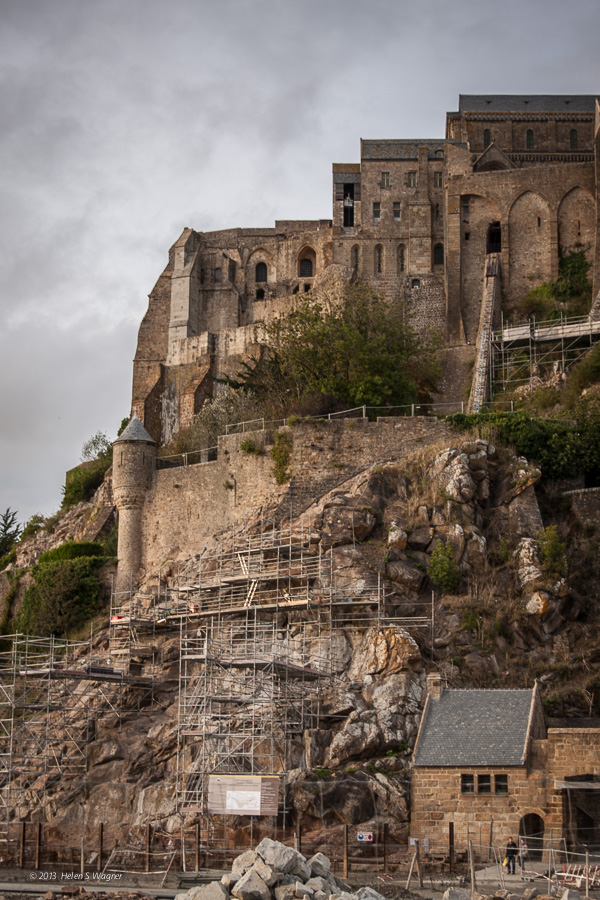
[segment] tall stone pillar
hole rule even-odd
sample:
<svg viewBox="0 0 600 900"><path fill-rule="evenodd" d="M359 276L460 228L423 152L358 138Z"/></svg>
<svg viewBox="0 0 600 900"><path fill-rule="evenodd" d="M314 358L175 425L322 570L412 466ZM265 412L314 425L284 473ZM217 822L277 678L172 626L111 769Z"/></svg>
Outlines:
<svg viewBox="0 0 600 900"><path fill-rule="evenodd" d="M142 556L142 510L147 490L150 486L155 465L156 451L156 444L135 414L120 436L113 444L113 492L118 514L118 563L116 585L116 594L128 592L137 586Z"/></svg>

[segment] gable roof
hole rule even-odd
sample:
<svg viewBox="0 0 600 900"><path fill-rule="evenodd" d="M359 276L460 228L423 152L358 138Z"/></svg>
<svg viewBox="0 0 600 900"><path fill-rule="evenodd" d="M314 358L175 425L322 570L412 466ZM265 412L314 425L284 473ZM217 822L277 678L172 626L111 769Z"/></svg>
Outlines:
<svg viewBox="0 0 600 900"><path fill-rule="evenodd" d="M563 112L567 111L580 112L593 112L595 108L595 95L466 95L460 94L459 99L459 113L472 112Z"/></svg>
<svg viewBox="0 0 600 900"><path fill-rule="evenodd" d="M535 690L444 690L439 700L429 696L424 712L413 760L413 766L519 766L524 764L530 723L535 697Z"/></svg>
<svg viewBox="0 0 600 900"><path fill-rule="evenodd" d="M486 166L493 164L501 166L505 169L511 169L515 168L514 164L502 149L492 142L478 157L473 164L473 171L485 170Z"/></svg>

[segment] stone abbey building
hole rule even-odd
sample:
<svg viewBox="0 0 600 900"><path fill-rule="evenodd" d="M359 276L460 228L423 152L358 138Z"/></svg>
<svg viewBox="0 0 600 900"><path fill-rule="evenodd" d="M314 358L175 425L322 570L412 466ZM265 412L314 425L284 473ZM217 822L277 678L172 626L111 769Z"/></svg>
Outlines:
<svg viewBox="0 0 600 900"><path fill-rule="evenodd" d="M201 232L186 228L170 250L169 261L152 292L140 330L134 368L132 409L155 440L163 442L192 419L212 392L213 376L232 370L257 342L257 324L287 311L298 297L333 275L346 279L359 278L392 299L404 302L417 329L437 328L450 346L471 345L477 337L487 254L499 253L503 303L508 308L535 285L557 277L559 254L584 249L591 265L594 297L600 293L600 107L595 96L545 96L461 95L458 111L447 113L446 135L437 139L361 140L360 163L333 164L332 218L315 221L277 221L274 227Z"/></svg>

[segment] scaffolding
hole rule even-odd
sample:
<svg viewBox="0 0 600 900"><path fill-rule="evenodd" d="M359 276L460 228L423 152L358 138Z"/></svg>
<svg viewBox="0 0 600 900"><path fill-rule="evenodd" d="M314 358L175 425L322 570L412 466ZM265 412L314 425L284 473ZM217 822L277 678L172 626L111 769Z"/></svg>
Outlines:
<svg viewBox="0 0 600 900"><path fill-rule="evenodd" d="M169 598L160 602L156 624L180 623L180 663L177 796L180 813L197 813L205 842L210 843L216 826L209 808L209 780L215 776L282 775L287 769L306 766L305 732L319 727L322 697L345 666L335 632L342 628L364 633L365 629L396 626L433 632L433 602L412 607L410 615L399 615L398 598L387 594L381 576L373 574L370 585L351 581L333 570L333 553L322 553L309 529L287 525L240 537L218 551L195 560L172 583ZM283 796L279 808L284 826L286 813Z"/></svg>
<svg viewBox="0 0 600 900"><path fill-rule="evenodd" d="M58 787L69 796L78 794L85 788L87 765L87 745L94 736L97 714L108 710L118 714L126 706L139 705L140 699L152 691L153 677L133 677L115 669L102 644L94 650L92 638L80 642L16 634L1 638L6 650L0 651L0 838L6 834L10 822L26 819L33 810L48 809L51 805L50 795L53 787Z"/></svg>
<svg viewBox="0 0 600 900"><path fill-rule="evenodd" d="M595 321L588 315L555 321L536 321L534 317L527 323L512 327L503 327L492 335L492 390L496 392L512 390L520 386L534 384L535 376L542 376L550 371L564 373L588 351L600 338L600 321Z"/></svg>

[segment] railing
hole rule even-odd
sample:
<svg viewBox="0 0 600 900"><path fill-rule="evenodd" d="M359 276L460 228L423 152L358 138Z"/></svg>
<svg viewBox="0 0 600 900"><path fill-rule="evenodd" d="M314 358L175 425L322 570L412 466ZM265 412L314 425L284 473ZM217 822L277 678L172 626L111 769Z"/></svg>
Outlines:
<svg viewBox="0 0 600 900"><path fill-rule="evenodd" d="M533 318L509 326L505 326L492 334L492 340L497 342L529 337L535 340L554 337L553 332L560 334L566 332L573 334L583 334L600 331L600 321L595 321L588 315L571 317L567 318L561 313L559 318L539 321Z"/></svg>

